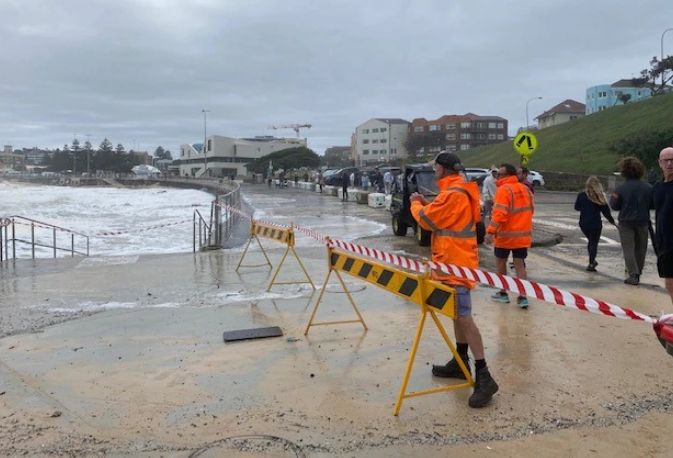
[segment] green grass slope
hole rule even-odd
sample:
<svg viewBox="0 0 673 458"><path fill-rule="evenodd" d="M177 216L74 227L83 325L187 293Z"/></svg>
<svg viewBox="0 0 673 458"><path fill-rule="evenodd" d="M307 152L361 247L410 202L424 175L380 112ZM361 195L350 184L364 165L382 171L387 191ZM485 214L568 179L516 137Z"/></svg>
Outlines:
<svg viewBox="0 0 673 458"><path fill-rule="evenodd" d="M615 106L601 112L563 124L534 132L538 140L538 148L530 158L528 167L535 170L607 175L612 173L619 158L628 155L628 150L618 155L609 151L609 147L621 139L644 129L670 129L673 125L673 93L638 102ZM487 167L493 164L508 162L518 165L521 157L515 152L511 140L499 144L475 149L459 153L463 163L476 167Z"/></svg>

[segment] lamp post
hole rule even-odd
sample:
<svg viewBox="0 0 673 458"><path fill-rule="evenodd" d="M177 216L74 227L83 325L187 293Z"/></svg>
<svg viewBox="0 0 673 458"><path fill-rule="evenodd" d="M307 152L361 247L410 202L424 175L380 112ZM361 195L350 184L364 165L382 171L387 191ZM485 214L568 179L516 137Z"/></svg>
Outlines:
<svg viewBox="0 0 673 458"><path fill-rule="evenodd" d="M538 97L533 97L529 99L526 103L526 131L528 131L529 125L529 117L528 112L529 114L528 108L530 101L535 100L540 100L543 98L540 96L536 96Z"/></svg>
<svg viewBox="0 0 673 458"><path fill-rule="evenodd" d="M207 148L206 150L207 144L207 115L211 110L202 109L202 111L204 118L204 141L202 149L204 153L204 171L203 175L205 178L207 171Z"/></svg>
<svg viewBox="0 0 673 458"><path fill-rule="evenodd" d="M669 28L665 30L664 30L661 36L661 60L662 68L661 75L662 93L664 92L665 70L663 66L664 56L664 37L667 32L672 31L673 31L673 28Z"/></svg>
<svg viewBox="0 0 673 458"><path fill-rule="evenodd" d="M90 153L91 151L90 134L85 134L87 138L87 144L86 142L87 152L87 177L90 177Z"/></svg>

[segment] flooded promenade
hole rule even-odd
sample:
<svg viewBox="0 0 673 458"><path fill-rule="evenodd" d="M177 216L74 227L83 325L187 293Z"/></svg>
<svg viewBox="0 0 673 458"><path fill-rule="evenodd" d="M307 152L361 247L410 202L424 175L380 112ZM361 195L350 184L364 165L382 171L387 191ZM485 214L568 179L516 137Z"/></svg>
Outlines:
<svg viewBox="0 0 673 458"><path fill-rule="evenodd" d="M487 361L501 388L490 406L477 410L467 408L469 389L406 399L398 417L392 415L419 316L418 306L346 275L345 281L370 330L354 325L322 326L302 335L318 296L309 285L277 285L266 291L274 271L267 267L235 269L243 252L241 245L226 250L177 254L28 260L5 264L1 272L0 332L0 456L171 457L346 457L523 456L669 456L666 445L673 422L673 360L661 348L647 324L579 312L532 299L528 311L490 301L491 288L479 286L474 293L475 318L483 334ZM429 255L410 238L392 236L387 212L311 192L246 185L241 190L262 219L288 225L291 221L332 237L351 236L352 242L412 257ZM529 258L531 280L560 287L652 315L670 307L670 301L651 270L645 279L646 286L634 288L623 284L618 257L606 253L601 275L589 277L570 248L534 247ZM437 330L428 323L411 376L409 390L423 390L451 383L430 376L431 365L450 358ZM326 249L310 238L297 235L297 253L318 289L327 274ZM354 314L339 284L332 277L319 312L322 319L351 319ZM284 337L223 343L224 331L279 325ZM286 248L261 239L274 268L280 261ZM290 257L281 275L286 282L303 278ZM483 270L495 268L489 248L480 248ZM249 252L250 261L264 262L260 249Z"/></svg>

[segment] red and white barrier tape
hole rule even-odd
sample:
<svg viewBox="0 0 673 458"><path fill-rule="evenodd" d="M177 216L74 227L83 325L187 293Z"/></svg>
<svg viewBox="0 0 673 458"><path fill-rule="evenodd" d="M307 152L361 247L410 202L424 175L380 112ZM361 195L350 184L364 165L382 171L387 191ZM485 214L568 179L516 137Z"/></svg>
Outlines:
<svg viewBox="0 0 673 458"><path fill-rule="evenodd" d="M313 230L300 226L294 226L294 228L303 233L311 237L322 244L325 244L327 239L326 237Z"/></svg>
<svg viewBox="0 0 673 458"><path fill-rule="evenodd" d="M49 229L72 234L77 235L85 236L86 235L75 231L63 228L56 226L50 226L34 222L30 222L14 221L14 224L27 226L38 227L46 229ZM11 225L11 219L10 222Z"/></svg>
<svg viewBox="0 0 673 458"><path fill-rule="evenodd" d="M430 269L437 270L458 277L500 288L504 290L513 292L582 311L625 319L648 322L652 324L663 321L664 317L657 319L635 311L575 293L538 283L480 270L429 261L427 265ZM363 255L390 263L399 267L418 272L425 272L426 268L423 263L399 256L338 240L330 240L330 245L344 250ZM666 315L668 321L673 321L673 315Z"/></svg>
<svg viewBox="0 0 673 458"><path fill-rule="evenodd" d="M128 234L144 232L155 229L160 228L179 225L185 224L194 221L191 219L186 219L181 221L152 226L147 227L135 230L124 231L108 232L100 232L91 236L92 237L104 237L124 235Z"/></svg>
<svg viewBox="0 0 673 458"><path fill-rule="evenodd" d="M216 202L213 202L213 204L221 208L226 209L243 217L249 220L252 220L252 217L246 213L235 207L228 205L224 204L220 204Z"/></svg>

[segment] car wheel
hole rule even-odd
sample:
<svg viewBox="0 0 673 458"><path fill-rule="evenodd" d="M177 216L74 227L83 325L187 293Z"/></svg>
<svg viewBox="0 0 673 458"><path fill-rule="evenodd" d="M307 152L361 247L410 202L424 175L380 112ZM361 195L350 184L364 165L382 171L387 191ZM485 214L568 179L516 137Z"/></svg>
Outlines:
<svg viewBox="0 0 673 458"><path fill-rule="evenodd" d="M540 181L536 180L534 180L532 184L533 184L534 187L537 187L541 185Z"/></svg>
<svg viewBox="0 0 673 458"><path fill-rule="evenodd" d="M432 233L433 232L424 230L420 225L416 225L416 237L420 246L429 246L431 243L431 239Z"/></svg>
<svg viewBox="0 0 673 458"><path fill-rule="evenodd" d="M398 236L405 236L407 233L407 225L400 221L399 216L398 214L394 214L392 217L392 226L394 234Z"/></svg>

